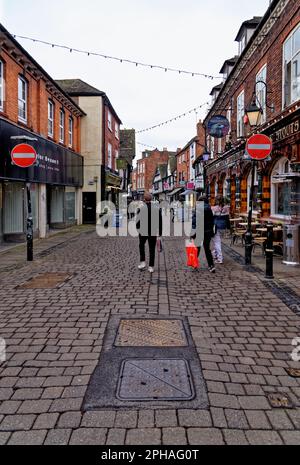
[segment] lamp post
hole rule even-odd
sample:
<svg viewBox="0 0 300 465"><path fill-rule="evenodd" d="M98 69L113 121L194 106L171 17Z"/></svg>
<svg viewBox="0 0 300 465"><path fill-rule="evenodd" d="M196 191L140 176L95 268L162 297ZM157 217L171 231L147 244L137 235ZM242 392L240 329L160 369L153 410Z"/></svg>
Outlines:
<svg viewBox="0 0 300 465"><path fill-rule="evenodd" d="M258 84L263 84L266 89L266 98L264 103L265 107L269 108L274 112L274 106L267 103L267 95L271 92L268 92L267 84L264 81L260 80L255 83L253 95L251 104L249 106L245 111L245 124L248 122L250 126L253 131L253 133L260 123L261 117L264 113L263 107L257 96L256 89ZM258 161L253 159L252 164L251 183L249 199L248 223L247 227L247 231L245 235L245 265L251 265L252 261L253 236L252 233L252 223L253 209L254 191L255 175L258 165Z"/></svg>

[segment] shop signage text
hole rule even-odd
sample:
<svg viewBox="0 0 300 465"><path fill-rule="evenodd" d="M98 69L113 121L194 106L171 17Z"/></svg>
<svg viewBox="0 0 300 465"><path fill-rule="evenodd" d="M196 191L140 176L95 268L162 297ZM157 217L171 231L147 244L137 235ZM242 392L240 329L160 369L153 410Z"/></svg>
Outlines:
<svg viewBox="0 0 300 465"><path fill-rule="evenodd" d="M300 130L300 119L297 120L285 126L277 131L273 134L271 136L274 142L278 142L283 140L293 135L298 133Z"/></svg>

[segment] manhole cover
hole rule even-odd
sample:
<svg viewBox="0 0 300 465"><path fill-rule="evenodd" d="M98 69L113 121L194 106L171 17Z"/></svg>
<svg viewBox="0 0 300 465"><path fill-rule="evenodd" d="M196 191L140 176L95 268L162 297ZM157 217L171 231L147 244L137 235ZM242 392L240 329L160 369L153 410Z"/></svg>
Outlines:
<svg viewBox="0 0 300 465"><path fill-rule="evenodd" d="M194 397L194 389L189 366L186 360L178 359L159 359L155 360L151 359L132 359L123 362L119 381L117 395L118 399L130 401L177 400L192 400Z"/></svg>
<svg viewBox="0 0 300 465"><path fill-rule="evenodd" d="M24 289L52 289L63 283L67 280L71 278L71 275L66 273L45 273L37 276L31 279L27 282L21 285L20 287Z"/></svg>
<svg viewBox="0 0 300 465"><path fill-rule="evenodd" d="M121 320L115 344L115 346L132 347L186 347L188 344L183 324L181 320L152 320Z"/></svg>
<svg viewBox="0 0 300 465"><path fill-rule="evenodd" d="M290 376L296 378L300 378L300 369L288 368L286 370L289 375Z"/></svg>
<svg viewBox="0 0 300 465"><path fill-rule="evenodd" d="M287 395L283 394L269 394L268 397L270 403L273 408L293 408L293 404Z"/></svg>

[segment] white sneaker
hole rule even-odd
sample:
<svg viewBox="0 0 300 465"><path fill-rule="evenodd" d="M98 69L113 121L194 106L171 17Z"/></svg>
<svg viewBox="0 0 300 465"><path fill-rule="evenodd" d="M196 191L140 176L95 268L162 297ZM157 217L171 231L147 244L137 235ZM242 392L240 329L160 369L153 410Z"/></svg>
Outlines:
<svg viewBox="0 0 300 465"><path fill-rule="evenodd" d="M146 269L146 263L145 262L141 262L141 263L138 267L139 270L142 271Z"/></svg>
<svg viewBox="0 0 300 465"><path fill-rule="evenodd" d="M149 267L148 271L152 274L154 273L154 268L153 267Z"/></svg>

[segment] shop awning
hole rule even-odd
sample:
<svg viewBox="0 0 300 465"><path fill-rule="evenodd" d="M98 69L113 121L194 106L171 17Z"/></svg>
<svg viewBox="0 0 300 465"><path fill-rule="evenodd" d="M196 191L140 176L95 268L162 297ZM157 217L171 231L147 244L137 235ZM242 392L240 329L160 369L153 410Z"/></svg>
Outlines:
<svg viewBox="0 0 300 465"><path fill-rule="evenodd" d="M174 190L170 193L166 195L170 197L175 195L184 189L182 188L178 188Z"/></svg>

